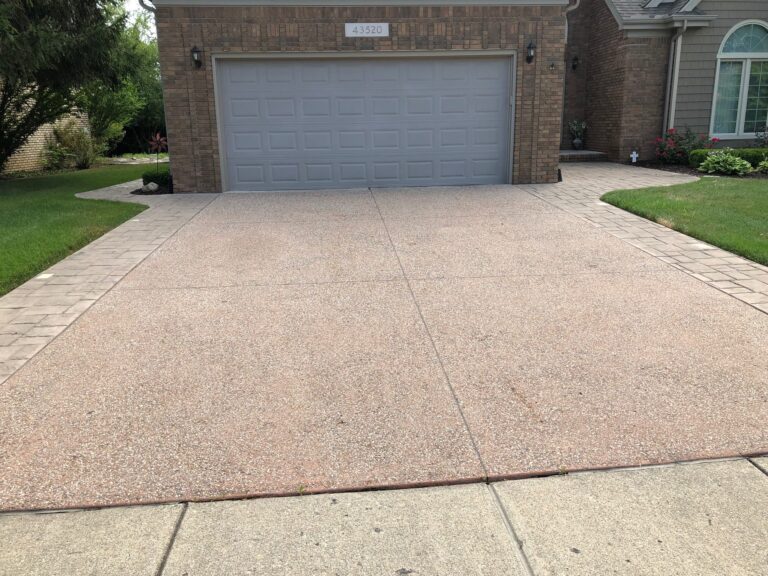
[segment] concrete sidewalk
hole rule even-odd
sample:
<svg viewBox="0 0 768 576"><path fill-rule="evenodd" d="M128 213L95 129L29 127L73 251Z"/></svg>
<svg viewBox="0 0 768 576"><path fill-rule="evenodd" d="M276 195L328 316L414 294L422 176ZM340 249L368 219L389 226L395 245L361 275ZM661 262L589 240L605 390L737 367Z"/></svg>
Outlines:
<svg viewBox="0 0 768 576"><path fill-rule="evenodd" d="M235 576L278 574L282 576L412 575L417 576L533 576L555 575L764 576L768 571L768 458L727 460L575 474L488 484L232 501L119 508L53 513L8 513L0 515L0 576L122 575L139 576Z"/></svg>

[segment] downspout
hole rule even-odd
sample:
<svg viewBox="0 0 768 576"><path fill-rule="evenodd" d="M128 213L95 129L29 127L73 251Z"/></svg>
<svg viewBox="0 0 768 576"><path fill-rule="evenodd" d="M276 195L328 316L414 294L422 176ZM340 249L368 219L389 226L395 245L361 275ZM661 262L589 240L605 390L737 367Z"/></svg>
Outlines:
<svg viewBox="0 0 768 576"><path fill-rule="evenodd" d="M688 25L688 21L684 19L682 28L677 31L672 40L670 51L668 71L666 97L665 101L663 131L665 132L674 126L675 118L679 78L679 72L682 48L682 38L687 30Z"/></svg>
<svg viewBox="0 0 768 576"><path fill-rule="evenodd" d="M565 114L566 83L566 77L568 73L568 63L566 59L564 63L564 71L562 91L562 103L561 126L561 139L562 137L562 132L566 121ZM569 30L568 15L579 7L581 3L581 0L576 0L574 4L570 5L565 11L565 49L567 50L569 35Z"/></svg>
<svg viewBox="0 0 768 576"><path fill-rule="evenodd" d="M157 9L153 6L146 3L146 0L138 0L139 4L146 10L150 12L155 13Z"/></svg>
<svg viewBox="0 0 768 576"><path fill-rule="evenodd" d="M565 39L566 47L568 42L569 34L569 30L568 17L569 13L575 10L580 6L581 0L576 0L576 2L568 7L565 12Z"/></svg>

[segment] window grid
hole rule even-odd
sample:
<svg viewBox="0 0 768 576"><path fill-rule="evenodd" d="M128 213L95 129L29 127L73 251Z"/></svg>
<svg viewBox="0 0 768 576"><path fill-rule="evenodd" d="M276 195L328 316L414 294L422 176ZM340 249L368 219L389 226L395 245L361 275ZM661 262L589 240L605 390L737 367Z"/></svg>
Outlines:
<svg viewBox="0 0 768 576"><path fill-rule="evenodd" d="M751 63L744 125L743 129L745 133L754 133L765 126L768 121L768 61L760 61Z"/></svg>
<svg viewBox="0 0 768 576"><path fill-rule="evenodd" d="M742 27L733 32L723 46L723 53L753 53L768 52L768 30L759 24L750 24Z"/></svg>
<svg viewBox="0 0 768 576"><path fill-rule="evenodd" d="M733 30L724 42L718 57L717 80L714 94L711 131L713 135L734 138L749 137L765 127L768 122L768 24L754 21L746 22L740 27Z"/></svg>

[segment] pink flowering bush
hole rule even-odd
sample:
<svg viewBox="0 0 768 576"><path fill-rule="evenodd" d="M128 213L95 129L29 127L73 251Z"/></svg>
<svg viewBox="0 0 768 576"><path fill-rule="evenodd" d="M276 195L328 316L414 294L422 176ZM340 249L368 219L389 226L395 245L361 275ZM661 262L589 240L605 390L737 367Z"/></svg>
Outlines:
<svg viewBox="0 0 768 576"><path fill-rule="evenodd" d="M687 164L689 160L689 155L693 150L702 149L712 149L720 140L716 138L711 139L704 135L698 135L694 133L688 127L683 133L676 129L672 128L665 133L664 137L660 137L656 139L656 156L659 161L666 164Z"/></svg>

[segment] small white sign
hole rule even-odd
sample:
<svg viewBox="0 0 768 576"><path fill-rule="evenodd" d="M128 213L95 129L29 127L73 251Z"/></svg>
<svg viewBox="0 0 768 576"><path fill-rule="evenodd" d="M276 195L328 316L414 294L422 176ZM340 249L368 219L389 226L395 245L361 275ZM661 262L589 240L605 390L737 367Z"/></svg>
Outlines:
<svg viewBox="0 0 768 576"><path fill-rule="evenodd" d="M389 37L389 23L345 23L345 37Z"/></svg>

